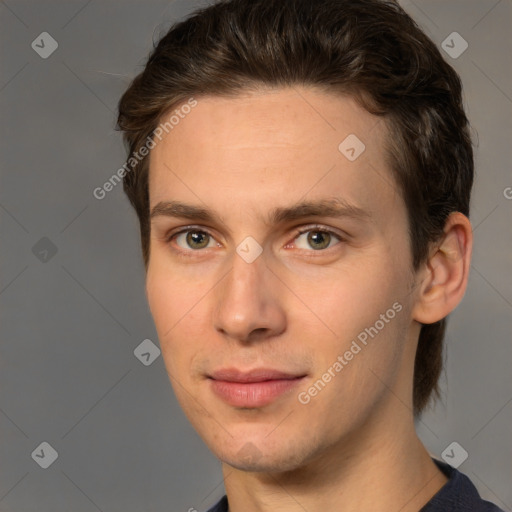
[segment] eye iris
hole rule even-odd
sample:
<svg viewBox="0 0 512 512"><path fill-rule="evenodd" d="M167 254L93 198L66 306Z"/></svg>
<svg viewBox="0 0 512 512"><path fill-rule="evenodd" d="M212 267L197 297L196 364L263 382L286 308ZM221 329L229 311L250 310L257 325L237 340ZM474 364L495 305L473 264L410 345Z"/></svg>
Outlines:
<svg viewBox="0 0 512 512"><path fill-rule="evenodd" d="M202 248L208 245L208 234L201 232L196 232L192 231L187 233L186 240L188 245L194 248ZM202 244L201 242L202 239Z"/></svg>
<svg viewBox="0 0 512 512"><path fill-rule="evenodd" d="M316 250L325 248L329 245L330 239L330 234L326 232L318 231L313 231L308 234L308 242L312 247L312 248Z"/></svg>

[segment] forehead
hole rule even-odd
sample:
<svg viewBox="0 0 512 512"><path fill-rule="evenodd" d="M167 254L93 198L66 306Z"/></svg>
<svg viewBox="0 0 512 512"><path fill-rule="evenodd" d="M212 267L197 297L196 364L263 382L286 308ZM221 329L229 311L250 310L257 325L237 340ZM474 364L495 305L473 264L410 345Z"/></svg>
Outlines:
<svg viewBox="0 0 512 512"><path fill-rule="evenodd" d="M249 208L265 208L296 201L305 196L321 198L342 194L343 199L353 204L364 203L371 209L376 196L391 199L395 194L394 181L385 163L384 143L387 132L384 122L367 112L352 97L336 95L309 88L295 87L244 93L233 97L204 96L196 98L197 104L174 118L176 122L151 151L149 183L150 207L154 207L158 202L175 198L192 203L206 203L213 208L226 208L230 199L237 198L239 205L244 204ZM179 105L160 120L164 122L180 109Z"/></svg>

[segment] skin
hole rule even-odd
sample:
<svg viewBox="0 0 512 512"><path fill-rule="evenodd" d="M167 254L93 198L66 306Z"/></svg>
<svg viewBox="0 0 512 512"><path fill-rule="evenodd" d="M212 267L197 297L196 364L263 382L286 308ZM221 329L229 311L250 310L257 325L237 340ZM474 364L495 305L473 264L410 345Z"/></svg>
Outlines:
<svg viewBox="0 0 512 512"><path fill-rule="evenodd" d="M245 92L234 97L197 97L198 105L151 150L149 179L150 209L164 201L177 201L214 210L219 221L193 220L162 215L153 216L146 290L169 377L182 408L199 435L222 462L230 512L357 510L418 511L446 482L415 433L412 408L413 365L420 325L444 318L461 301L466 288L472 243L469 219L456 212L447 221L444 238L432 248L429 260L416 272L412 271L406 208L385 159L386 123L363 110L353 99L309 88L295 87ZM244 408L231 406L213 394L208 373L227 366L247 370L264 367L306 375L296 387L263 407ZM339 198L370 213L368 218L307 217L273 225L264 221L274 207L286 207L300 201ZM350 347L352 342L397 302L403 307L306 405L298 401L298 394L309 389ZM355 161L349 161L337 147L350 134L356 134L367 148ZM235 250L247 236L252 236L264 251L249 264ZM199 235L199 248L183 234L168 238L185 227ZM319 249L308 240L309 233L324 241L326 248ZM297 228L309 228L310 232L297 236ZM330 238L321 231L336 232Z"/></svg>

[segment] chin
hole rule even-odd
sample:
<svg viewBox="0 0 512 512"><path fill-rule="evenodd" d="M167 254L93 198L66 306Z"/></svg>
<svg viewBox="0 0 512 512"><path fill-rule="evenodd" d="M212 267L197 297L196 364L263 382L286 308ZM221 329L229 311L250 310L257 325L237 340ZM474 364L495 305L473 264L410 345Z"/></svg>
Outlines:
<svg viewBox="0 0 512 512"><path fill-rule="evenodd" d="M304 447L277 439L272 443L267 439L263 438L258 440L246 440L238 443L228 442L227 446L222 449L217 448L213 450L216 455L222 462L242 471L253 472L283 472L292 471L304 465L310 457L305 452Z"/></svg>
<svg viewBox="0 0 512 512"><path fill-rule="evenodd" d="M302 465L295 457L285 457L274 454L264 455L260 458L256 460L252 460L245 457L241 457L236 455L226 457L220 460L226 464L241 471L251 472L274 473L280 473L292 471L298 468Z"/></svg>

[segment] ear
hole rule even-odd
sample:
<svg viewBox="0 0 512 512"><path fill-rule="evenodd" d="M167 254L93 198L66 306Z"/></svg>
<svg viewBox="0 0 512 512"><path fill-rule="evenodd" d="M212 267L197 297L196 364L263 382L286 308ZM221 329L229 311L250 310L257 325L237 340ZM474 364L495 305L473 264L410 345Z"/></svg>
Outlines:
<svg viewBox="0 0 512 512"><path fill-rule="evenodd" d="M465 294L468 280L471 258L473 239L472 227L468 218L460 212L453 212L447 219L444 230L444 234L440 241L433 248L427 262L418 270L419 288L412 313L413 318L417 321L424 324L430 324L438 321L445 317L455 309Z"/></svg>

